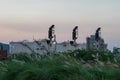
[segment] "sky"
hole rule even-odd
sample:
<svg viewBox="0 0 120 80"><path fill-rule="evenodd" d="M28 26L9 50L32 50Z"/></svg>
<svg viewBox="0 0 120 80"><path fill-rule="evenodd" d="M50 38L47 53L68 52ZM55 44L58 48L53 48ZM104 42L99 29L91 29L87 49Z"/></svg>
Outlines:
<svg viewBox="0 0 120 80"><path fill-rule="evenodd" d="M47 32L49 27L53 24L55 25L56 34L57 38L57 41L60 42L64 41L71 40L71 34L72 30L75 26L79 26L79 37L77 41L79 43L85 43L86 41L86 37L87 37L94 34L96 29L99 27L103 28L102 29L102 36L107 44L108 44L108 48L112 50L113 47L120 47L120 0L0 0L0 42L8 43L12 41L30 40L30 41L34 39L42 39L47 38L48 34Z"/></svg>

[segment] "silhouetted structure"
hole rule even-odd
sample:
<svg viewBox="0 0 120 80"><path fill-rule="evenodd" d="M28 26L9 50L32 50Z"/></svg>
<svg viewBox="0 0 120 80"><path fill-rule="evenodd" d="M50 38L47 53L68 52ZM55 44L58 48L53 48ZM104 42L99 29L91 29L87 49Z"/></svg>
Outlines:
<svg viewBox="0 0 120 80"><path fill-rule="evenodd" d="M56 25L52 25L49 29L48 33L48 37L50 40L51 42L54 37L55 33L54 27L55 28L54 26Z"/></svg>
<svg viewBox="0 0 120 80"><path fill-rule="evenodd" d="M77 46L76 40L78 39L78 26L75 26L75 28L73 28L72 35L72 40L74 41L70 41L70 44L73 46Z"/></svg>
<svg viewBox="0 0 120 80"><path fill-rule="evenodd" d="M78 26L76 26L73 30L72 34L72 38L75 42L78 37Z"/></svg>
<svg viewBox="0 0 120 80"><path fill-rule="evenodd" d="M95 39L96 41L100 40L101 36L100 37L101 33L100 34L101 29L100 26L96 31L95 35Z"/></svg>
<svg viewBox="0 0 120 80"><path fill-rule="evenodd" d="M87 49L90 50L94 50L103 51L107 51L107 44L105 44L103 37L102 39L100 35L101 33L100 34L101 28L99 27L96 31L95 35L91 35L90 37L87 37L86 41L87 39Z"/></svg>
<svg viewBox="0 0 120 80"><path fill-rule="evenodd" d="M73 51L77 49L86 49L86 45L85 43L81 44L77 44L76 41L76 40L78 37L78 26L75 27L72 32L72 37L73 41L66 41L59 43L56 42L56 37L55 32L54 28L55 29L54 25L53 25L49 28L48 33L48 39L36 40L32 42L27 41L13 42L10 43L10 52L11 54L18 53L37 53L41 55L49 54L53 52L62 52Z"/></svg>

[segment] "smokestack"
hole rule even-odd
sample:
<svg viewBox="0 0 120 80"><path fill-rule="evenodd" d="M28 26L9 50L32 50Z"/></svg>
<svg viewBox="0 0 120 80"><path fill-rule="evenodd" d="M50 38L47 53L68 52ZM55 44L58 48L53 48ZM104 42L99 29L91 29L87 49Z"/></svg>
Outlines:
<svg viewBox="0 0 120 80"><path fill-rule="evenodd" d="M78 26L76 26L73 30L72 34L72 38L75 42L78 37Z"/></svg>
<svg viewBox="0 0 120 80"><path fill-rule="evenodd" d="M96 41L100 40L101 36L100 38L100 34L101 28L99 27L96 31L95 35L95 39Z"/></svg>
<svg viewBox="0 0 120 80"><path fill-rule="evenodd" d="M48 37L50 40L51 42L52 38L54 38L55 32L54 28L56 28L54 26L56 25L52 25L49 29L48 33Z"/></svg>

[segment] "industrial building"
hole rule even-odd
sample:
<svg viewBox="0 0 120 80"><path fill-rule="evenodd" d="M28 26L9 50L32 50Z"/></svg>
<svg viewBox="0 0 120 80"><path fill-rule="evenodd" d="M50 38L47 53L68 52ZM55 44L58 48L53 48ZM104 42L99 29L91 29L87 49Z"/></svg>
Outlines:
<svg viewBox="0 0 120 80"><path fill-rule="evenodd" d="M62 52L73 51L79 49L81 49L94 50L94 49L97 50L107 51L107 44L105 44L104 39L100 36L100 32L101 28L98 28L96 31L95 35L91 35L90 37L87 37L87 43L83 43L81 44L76 42L76 41L78 38L78 26L75 26L75 28L73 28L72 33L72 41L66 41L59 43L56 41L55 28L53 24L49 29L48 32L48 39L37 40L31 41L32 42L26 40L22 41L14 42L10 42L10 44L9 45L0 43L0 50L5 51L7 52L6 53L14 54L19 53L37 53L41 55L43 55L54 52ZM1 52L1 54L4 53L5 53L5 52Z"/></svg>
<svg viewBox="0 0 120 80"><path fill-rule="evenodd" d="M37 53L41 55L54 52L63 52L72 51L78 49L86 49L86 45L85 43L81 44L78 44L76 41L76 40L78 37L78 28L77 26L73 29L72 36L73 41L66 41L61 43L57 43L56 38L54 27L54 25L53 25L49 28L48 33L48 39L39 40L35 40L31 42L24 40L25 41L14 42L10 42L10 52L11 54L18 53Z"/></svg>
<svg viewBox="0 0 120 80"><path fill-rule="evenodd" d="M91 35L91 36L86 38L87 45L87 49L90 50L96 50L103 51L107 51L107 45L104 41L104 39L100 36L101 35L100 30L100 29L99 27L96 31L95 35Z"/></svg>
<svg viewBox="0 0 120 80"><path fill-rule="evenodd" d="M48 54L46 53L52 52L50 53L55 52L63 52L72 51L78 49L86 49L86 44L85 43L83 44L76 44L76 46L72 45L70 42L70 41L63 42L61 43L57 43L50 45L47 43L47 39L42 39L44 40L35 41L31 42L27 41L15 42L11 42L10 45L10 53L37 53L41 55Z"/></svg>
<svg viewBox="0 0 120 80"><path fill-rule="evenodd" d="M0 59L6 59L9 52L9 45L8 44L0 43Z"/></svg>

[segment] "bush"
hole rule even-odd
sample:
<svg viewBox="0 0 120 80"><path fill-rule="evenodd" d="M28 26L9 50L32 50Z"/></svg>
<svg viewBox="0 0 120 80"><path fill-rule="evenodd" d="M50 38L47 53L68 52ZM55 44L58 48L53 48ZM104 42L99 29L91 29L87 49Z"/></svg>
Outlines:
<svg viewBox="0 0 120 80"><path fill-rule="evenodd" d="M65 53L57 54L59 53L55 54L53 53L50 55L41 56L37 54L27 54L23 53L19 54L11 55L9 59L4 61L0 62L0 80L120 80L120 67L114 68L113 66L112 68L107 66L102 67L95 65L96 66L89 64L92 67L86 67L81 63L81 59L85 60L86 62L85 64L88 64L87 61L91 60L94 61L94 57L91 55L95 55L96 53L96 51L77 50L75 51L70 51ZM106 60L110 59L110 61L114 63L113 59L114 57L112 53L109 54L104 52L100 52L99 59L101 61L108 61ZM119 64L120 64L119 61L116 63Z"/></svg>

